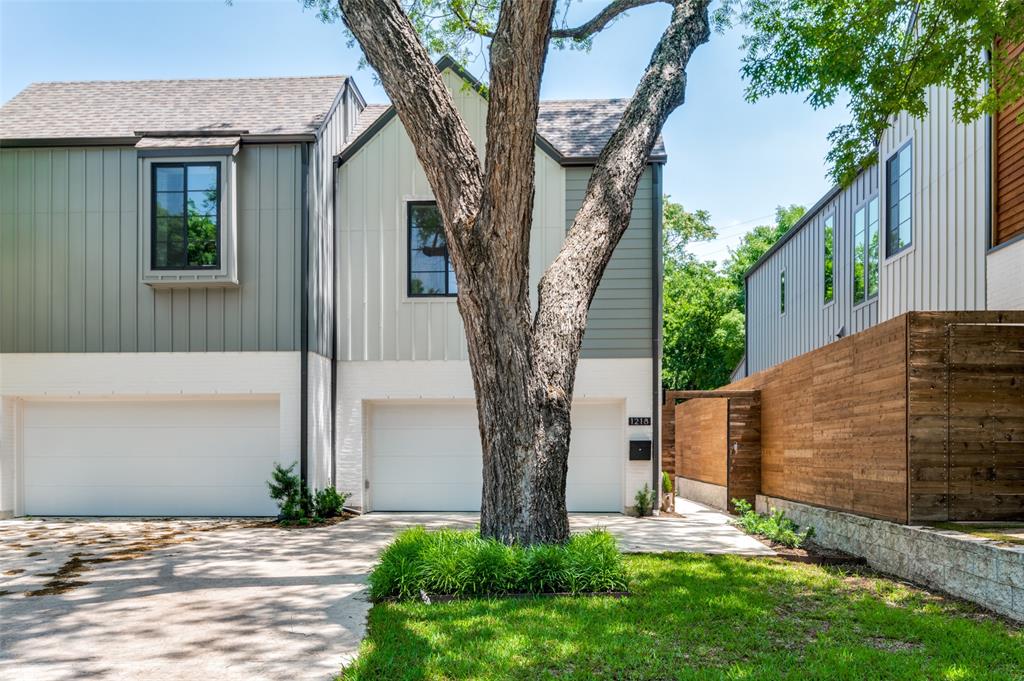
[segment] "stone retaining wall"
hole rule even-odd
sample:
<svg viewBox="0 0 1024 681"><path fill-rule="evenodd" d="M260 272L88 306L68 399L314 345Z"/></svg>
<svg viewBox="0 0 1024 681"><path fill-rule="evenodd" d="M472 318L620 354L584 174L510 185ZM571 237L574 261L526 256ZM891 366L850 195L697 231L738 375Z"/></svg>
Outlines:
<svg viewBox="0 0 1024 681"><path fill-rule="evenodd" d="M720 510L729 511L727 487L681 477L676 477L676 495Z"/></svg>
<svg viewBox="0 0 1024 681"><path fill-rule="evenodd" d="M873 568L971 601L1016 620L1024 621L1024 547L1001 546L991 540L963 533L924 527L902 525L762 495L757 495L757 511L765 514L769 508L781 509L801 527L814 527L814 541L826 547L837 549L865 558Z"/></svg>

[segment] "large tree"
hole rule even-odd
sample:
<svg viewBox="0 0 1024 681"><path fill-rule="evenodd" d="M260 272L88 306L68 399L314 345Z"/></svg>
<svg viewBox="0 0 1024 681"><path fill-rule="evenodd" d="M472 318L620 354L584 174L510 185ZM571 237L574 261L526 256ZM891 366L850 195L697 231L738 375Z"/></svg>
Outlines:
<svg viewBox="0 0 1024 681"><path fill-rule="evenodd" d="M536 310L531 310L528 287L528 254L534 191L534 148L540 86L548 49L553 40L581 46L625 12L658 0L612 0L582 24L570 26L554 0L337 0L302 0L320 8L323 17L340 16L379 77L410 138L437 200L459 289L458 304L465 327L483 450L482 534L508 542L562 542L568 537L565 489L574 380L589 306L609 259L628 224L635 191L654 144L669 114L684 101L687 64L696 48L710 38L708 0L659 0L672 8L667 23L619 123L596 162L584 198L557 256L541 277ZM433 63L429 50L465 47L470 36L482 39L488 59L489 81L485 161L481 162L466 126ZM879 21L904 11L903 2L873 2ZM766 15L740 13L757 31L771 32L775 25L759 26ZM806 0L809 7L856 4L856 0ZM774 0L756 5L801 5L797 0ZM767 82L762 91L786 88L788 82ZM977 80L982 74L971 72L963 76ZM843 53L846 65L857 55ZM999 21L985 23L986 32ZM833 39L844 42L842 31Z"/></svg>

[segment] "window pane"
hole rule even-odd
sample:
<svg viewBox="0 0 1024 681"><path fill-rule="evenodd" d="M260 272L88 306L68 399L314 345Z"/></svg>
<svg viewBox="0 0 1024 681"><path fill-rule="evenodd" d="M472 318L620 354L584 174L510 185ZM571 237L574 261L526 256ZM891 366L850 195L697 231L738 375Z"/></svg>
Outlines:
<svg viewBox="0 0 1024 681"><path fill-rule="evenodd" d="M188 208L190 214L194 213L204 215L215 215L218 211L218 204L217 191L189 191L187 200Z"/></svg>
<svg viewBox="0 0 1024 681"><path fill-rule="evenodd" d="M444 295L446 276L444 272L410 273L410 294L415 295Z"/></svg>
<svg viewBox="0 0 1024 681"><path fill-rule="evenodd" d="M183 220L179 218L156 218L154 241L155 249L153 267L164 268L186 267L185 250L185 236Z"/></svg>
<svg viewBox="0 0 1024 681"><path fill-rule="evenodd" d="M898 157L899 169L901 173L910 169L911 167L911 145L907 144L899 153Z"/></svg>
<svg viewBox="0 0 1024 681"><path fill-rule="evenodd" d="M215 191L218 189L217 184L217 165L212 164L208 165L195 165L187 167L188 175L188 187L189 191Z"/></svg>
<svg viewBox="0 0 1024 681"><path fill-rule="evenodd" d="M865 221L866 211L862 208L854 214L854 243L853 274L854 302L859 303L865 299L865 262L866 258L865 245Z"/></svg>
<svg viewBox="0 0 1024 681"><path fill-rule="evenodd" d="M786 296L785 285L785 271L780 273L780 313L785 313Z"/></svg>
<svg viewBox="0 0 1024 681"><path fill-rule="evenodd" d="M180 167L155 167L156 181L156 191L184 191L184 168Z"/></svg>
<svg viewBox="0 0 1024 681"><path fill-rule="evenodd" d="M458 290L456 278L455 271L449 270L447 278L448 284L448 294L456 294Z"/></svg>
<svg viewBox="0 0 1024 681"><path fill-rule="evenodd" d="M825 304L832 301L834 293L833 281L834 255L834 237L833 218L829 217L824 224L824 230L823 239L824 243L823 264L824 289L823 294Z"/></svg>
<svg viewBox="0 0 1024 681"><path fill-rule="evenodd" d="M215 217L190 214L188 220L188 267L214 267L218 266L217 249L217 222Z"/></svg>
<svg viewBox="0 0 1024 681"><path fill-rule="evenodd" d="M871 297L877 294L878 288L880 251L880 244L879 223L877 218L878 210L878 199L874 198L868 205L867 246L867 292L866 297ZM872 215L876 216L874 220L870 219Z"/></svg>
<svg viewBox="0 0 1024 681"><path fill-rule="evenodd" d="M179 192L156 192L156 218L178 216L179 217L183 215L183 193Z"/></svg>

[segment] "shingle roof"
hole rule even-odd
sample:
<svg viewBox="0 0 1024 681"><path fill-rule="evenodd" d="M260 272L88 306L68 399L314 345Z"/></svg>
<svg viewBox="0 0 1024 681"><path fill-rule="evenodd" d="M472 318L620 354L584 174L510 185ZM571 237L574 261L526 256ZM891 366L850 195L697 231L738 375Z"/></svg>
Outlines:
<svg viewBox="0 0 1024 681"><path fill-rule="evenodd" d="M610 138L628 103L629 99L605 99L601 100L556 100L540 102L537 133L564 159L570 161L595 160ZM391 105L369 105L360 113L350 142L341 152L341 157L346 158L365 141L363 135L372 136L371 127L385 116L394 116ZM667 155L660 135L651 154L652 160L664 160Z"/></svg>
<svg viewBox="0 0 1024 681"><path fill-rule="evenodd" d="M32 84L0 108L0 141L20 139L115 138L138 137L140 132L179 131L183 132L229 130L245 131L252 135L299 135L313 133L325 117L346 80L345 76L322 77L124 81L58 82Z"/></svg>

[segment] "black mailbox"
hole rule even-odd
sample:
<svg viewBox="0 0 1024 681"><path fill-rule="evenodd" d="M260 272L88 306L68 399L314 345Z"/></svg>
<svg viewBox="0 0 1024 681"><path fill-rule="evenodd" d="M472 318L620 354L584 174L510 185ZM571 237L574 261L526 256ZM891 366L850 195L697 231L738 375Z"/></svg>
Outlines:
<svg viewBox="0 0 1024 681"><path fill-rule="evenodd" d="M629 444L629 460L651 460L651 451L652 444L650 440L631 440Z"/></svg>

